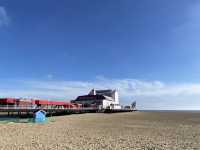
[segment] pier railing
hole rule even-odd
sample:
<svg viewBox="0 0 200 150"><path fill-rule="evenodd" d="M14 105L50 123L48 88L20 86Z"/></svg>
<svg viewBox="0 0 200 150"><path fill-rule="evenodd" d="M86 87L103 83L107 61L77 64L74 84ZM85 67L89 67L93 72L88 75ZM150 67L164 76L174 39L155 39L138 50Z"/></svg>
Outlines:
<svg viewBox="0 0 200 150"><path fill-rule="evenodd" d="M78 108L74 107L73 108L67 107L68 108L60 107L47 107L49 106L45 107L35 107L31 105L29 106L13 106L5 105L7 106L3 105L0 105L0 110L97 110L97 108L91 107L79 107L81 108L76 107Z"/></svg>

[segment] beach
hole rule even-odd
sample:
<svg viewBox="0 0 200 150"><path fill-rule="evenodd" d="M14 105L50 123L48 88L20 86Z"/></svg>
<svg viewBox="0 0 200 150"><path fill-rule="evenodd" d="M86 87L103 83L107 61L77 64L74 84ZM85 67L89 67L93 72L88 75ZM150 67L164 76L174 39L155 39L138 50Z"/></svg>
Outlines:
<svg viewBox="0 0 200 150"><path fill-rule="evenodd" d="M49 122L44 124L26 123L16 123L12 122L4 123L0 123L0 149L15 150L34 150L38 149L47 150L63 150L67 149L72 150L91 150L95 149L102 150L100 149L111 150L111 149L118 150L124 149L149 150L154 150L193 149L200 149L200 112L141 112L136 112L106 114L102 113L80 114L76 114L61 116L56 116L48 118Z"/></svg>

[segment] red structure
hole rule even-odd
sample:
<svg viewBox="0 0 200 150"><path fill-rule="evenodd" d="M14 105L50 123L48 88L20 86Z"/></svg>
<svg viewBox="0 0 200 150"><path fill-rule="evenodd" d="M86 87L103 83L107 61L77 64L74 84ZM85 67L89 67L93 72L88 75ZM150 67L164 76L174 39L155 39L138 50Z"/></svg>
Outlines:
<svg viewBox="0 0 200 150"><path fill-rule="evenodd" d="M7 98L0 98L0 105L3 106L13 106L18 107L22 106L27 107L25 106L30 107L35 107L40 108L38 107L47 108L74 108L72 109L78 108L82 108L82 105L81 104L77 104L65 101L42 100L36 99L38 100L24 99Z"/></svg>
<svg viewBox="0 0 200 150"><path fill-rule="evenodd" d="M16 99L12 98L2 98L1 97L0 102L1 105L14 104L16 103Z"/></svg>
<svg viewBox="0 0 200 150"><path fill-rule="evenodd" d="M35 104L40 105L48 105L49 103L49 101L47 100L35 100Z"/></svg>

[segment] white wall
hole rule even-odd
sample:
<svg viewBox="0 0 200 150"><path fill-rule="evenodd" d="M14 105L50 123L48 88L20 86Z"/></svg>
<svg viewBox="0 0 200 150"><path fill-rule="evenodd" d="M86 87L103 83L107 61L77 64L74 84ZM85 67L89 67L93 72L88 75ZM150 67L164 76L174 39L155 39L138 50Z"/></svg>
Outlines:
<svg viewBox="0 0 200 150"><path fill-rule="evenodd" d="M112 102L113 101L103 100L103 109L106 109L109 105L110 107L110 105Z"/></svg>
<svg viewBox="0 0 200 150"><path fill-rule="evenodd" d="M115 104L119 104L119 96L117 91L116 90L114 94Z"/></svg>

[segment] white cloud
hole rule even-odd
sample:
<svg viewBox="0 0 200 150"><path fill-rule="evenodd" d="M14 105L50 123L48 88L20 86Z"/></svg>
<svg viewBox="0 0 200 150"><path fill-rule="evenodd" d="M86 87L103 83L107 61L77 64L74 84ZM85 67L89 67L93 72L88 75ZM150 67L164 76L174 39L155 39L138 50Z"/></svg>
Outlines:
<svg viewBox="0 0 200 150"><path fill-rule="evenodd" d="M16 83L11 83L14 84L22 85L14 89L5 89L2 87L0 87L0 93L1 97L19 97L34 98L57 99L63 99L70 100L76 98L76 96L86 94L93 88L100 89L110 89L108 88L117 89L119 92L122 103L130 103L132 99L137 100L139 109L148 109L193 109L200 108L200 102L197 100L200 99L200 83L176 83L172 84L159 81L145 81L133 79L115 79L99 78L93 81L56 81L52 80L42 81L19 81Z"/></svg>
<svg viewBox="0 0 200 150"><path fill-rule="evenodd" d="M7 26L8 25L10 20L7 14L7 12L5 8L1 6L0 7L0 27L3 26Z"/></svg>

